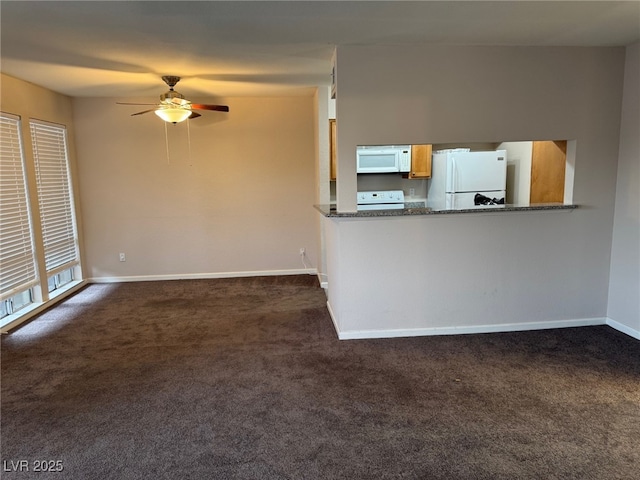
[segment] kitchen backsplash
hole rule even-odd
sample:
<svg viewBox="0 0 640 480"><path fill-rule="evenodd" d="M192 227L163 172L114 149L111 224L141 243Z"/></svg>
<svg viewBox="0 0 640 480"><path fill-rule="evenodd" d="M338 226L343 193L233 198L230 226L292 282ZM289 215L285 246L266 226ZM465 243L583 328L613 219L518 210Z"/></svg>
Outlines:
<svg viewBox="0 0 640 480"><path fill-rule="evenodd" d="M426 199L427 185L427 180L406 179L402 178L401 174L395 173L388 174L359 174L357 180L358 191L396 190L402 190L405 195L406 201L418 200L422 200ZM410 194L413 189L413 195Z"/></svg>

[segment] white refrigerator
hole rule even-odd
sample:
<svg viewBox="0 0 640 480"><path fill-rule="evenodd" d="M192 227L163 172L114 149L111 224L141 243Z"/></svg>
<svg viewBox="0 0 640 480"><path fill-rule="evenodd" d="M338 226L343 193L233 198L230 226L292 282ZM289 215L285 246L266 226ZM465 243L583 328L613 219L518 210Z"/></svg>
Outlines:
<svg viewBox="0 0 640 480"><path fill-rule="evenodd" d="M504 207L506 190L507 158L505 150L475 152L471 152L466 149L439 150L432 155L432 176L428 182L427 207L437 210L448 209L465 209L495 207Z"/></svg>

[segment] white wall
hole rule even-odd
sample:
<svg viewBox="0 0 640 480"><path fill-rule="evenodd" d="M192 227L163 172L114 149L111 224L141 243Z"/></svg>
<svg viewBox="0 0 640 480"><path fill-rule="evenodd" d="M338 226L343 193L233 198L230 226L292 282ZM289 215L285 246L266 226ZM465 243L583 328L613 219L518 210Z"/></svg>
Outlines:
<svg viewBox="0 0 640 480"><path fill-rule="evenodd" d="M333 113L334 117L330 116L335 107L331 107L332 102L335 105L335 101L330 99L330 87L318 87L314 98L315 112L315 127L316 149L317 160L316 165L316 193L315 204L322 205L329 204L331 195L330 180L330 145L329 118L335 118L335 113ZM317 216L317 236L318 252L317 271L321 282L324 282L326 278L326 249L325 244L324 223Z"/></svg>
<svg viewBox="0 0 640 480"><path fill-rule="evenodd" d="M335 235L330 243L338 247L329 255L329 302L342 338L361 337L485 331L501 325L503 330L525 328L556 327L603 322L606 308L603 279L585 274L582 266L584 246L573 246L574 238L570 233L576 223L576 212L545 212L438 215L427 217L388 217L384 219L326 219Z"/></svg>
<svg viewBox="0 0 640 480"><path fill-rule="evenodd" d="M581 207L572 212L502 213L417 217L381 220L325 220L334 223L329 244L338 246L328 257L329 300L336 322L347 336L358 332L496 325L537 325L556 326L577 321L602 321L606 317L624 61L624 48L416 47L347 47L337 48L339 78L337 106L339 166L337 195L339 211L356 211L355 145L397 142L418 143L484 142L514 140L576 139L577 147L573 201Z"/></svg>
<svg viewBox="0 0 640 480"><path fill-rule="evenodd" d="M315 267L317 262L318 224L313 205L316 201L316 152L314 128L314 99L310 97L284 97L280 98L227 98L216 101L230 105L230 113L207 112L189 124L168 125L169 160L166 151L165 124L153 114L131 117L136 107L116 105L116 98L75 98L73 102L80 190L84 222L87 277L100 280L119 279L300 273L306 270L300 259L299 248L306 248L308 266ZM126 262L118 262L118 252L126 252Z"/></svg>
<svg viewBox="0 0 640 480"><path fill-rule="evenodd" d="M609 294L608 317L618 324L619 328L635 336L640 339L640 120L640 43L627 47L626 57L622 114L615 209Z"/></svg>

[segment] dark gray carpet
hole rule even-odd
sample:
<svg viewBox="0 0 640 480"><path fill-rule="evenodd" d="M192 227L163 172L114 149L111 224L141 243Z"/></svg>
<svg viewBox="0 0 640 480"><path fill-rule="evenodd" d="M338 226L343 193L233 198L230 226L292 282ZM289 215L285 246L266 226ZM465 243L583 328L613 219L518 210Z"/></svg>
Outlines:
<svg viewBox="0 0 640 480"><path fill-rule="evenodd" d="M602 480L639 478L640 464L640 342L606 327L596 327L498 334L348 341L338 341L326 309L326 298L313 276L247 278L92 285L2 339L2 479L8 479L428 479L557 479ZM61 461L63 473L37 473L32 470L40 460ZM30 471L11 472L23 460Z"/></svg>

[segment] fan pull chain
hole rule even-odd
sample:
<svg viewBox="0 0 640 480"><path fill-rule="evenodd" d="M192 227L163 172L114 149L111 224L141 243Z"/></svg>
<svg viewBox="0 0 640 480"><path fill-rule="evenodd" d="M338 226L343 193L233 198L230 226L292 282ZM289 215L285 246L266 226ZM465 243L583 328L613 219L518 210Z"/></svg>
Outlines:
<svg viewBox="0 0 640 480"><path fill-rule="evenodd" d="M192 166L191 144L190 127L190 121L189 119L186 121L187 125L188 144L188 148L189 162L190 166Z"/></svg>
<svg viewBox="0 0 640 480"><path fill-rule="evenodd" d="M167 165L170 165L169 146L168 137L167 122L162 122L164 123L165 135L166 152L167 156Z"/></svg>

